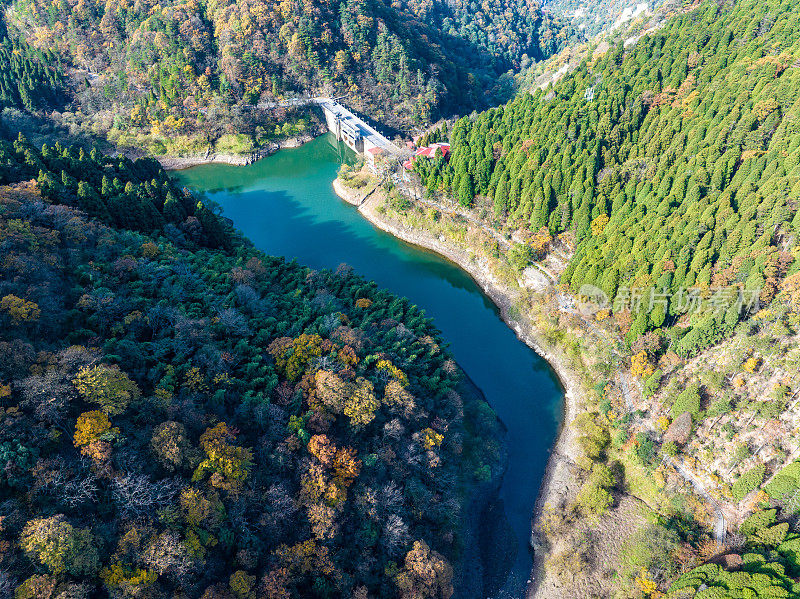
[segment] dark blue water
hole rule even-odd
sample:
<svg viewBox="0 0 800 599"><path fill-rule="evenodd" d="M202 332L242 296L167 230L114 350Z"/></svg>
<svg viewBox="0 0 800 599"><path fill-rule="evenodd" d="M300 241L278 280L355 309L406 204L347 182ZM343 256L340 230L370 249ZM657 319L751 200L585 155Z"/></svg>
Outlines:
<svg viewBox="0 0 800 599"><path fill-rule="evenodd" d="M548 364L521 341L502 321L497 308L470 277L454 264L430 252L411 246L373 227L355 208L336 197L331 185L347 149L328 134L297 149L285 150L249 166L203 165L178 173L184 184L208 196L222 206L225 215L261 249L270 254L293 258L315 269L334 268L343 263L396 294L407 296L431 316L450 344L450 352L484 394L508 429L509 466L500 491L510 526L516 537L517 552L513 567L500 597L521 597L530 574L532 556L528 548L531 516L550 450L560 425L563 391Z"/></svg>

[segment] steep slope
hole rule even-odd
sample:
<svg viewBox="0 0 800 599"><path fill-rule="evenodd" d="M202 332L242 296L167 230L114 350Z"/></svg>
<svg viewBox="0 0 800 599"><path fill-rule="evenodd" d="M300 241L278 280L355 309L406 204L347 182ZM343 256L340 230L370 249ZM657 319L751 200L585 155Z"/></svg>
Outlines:
<svg viewBox="0 0 800 599"><path fill-rule="evenodd" d="M36 51L24 42L12 40L5 36L0 26L0 108L15 108L33 111L57 107L61 104L58 93L62 87L63 76L61 66L52 51Z"/></svg>
<svg viewBox="0 0 800 599"><path fill-rule="evenodd" d="M167 233L196 245L227 248L232 248L231 234L225 223L189 194L178 188L154 159L140 159L132 161L122 156L114 158L104 155L95 148L89 151L77 146L64 147L59 143L36 150L21 134L12 144L0 138L0 182L9 183L36 179L41 196L48 201L74 207L108 225L148 233Z"/></svg>
<svg viewBox="0 0 800 599"><path fill-rule="evenodd" d="M419 204L395 191L381 207L389 218L468 251L472 262L512 298L521 323L530 325L586 384L570 429L579 447L563 470L580 485L553 488L537 522L540 539L537 597L566 599L592 592L610 596L691 597L794 597L800 591L796 528L800 491L797 458L800 454L797 368L800 357L800 274L797 267L800 187L800 72L800 16L789 2L746 2L691 5L633 43L597 51L552 86L517 98L505 106L457 121L450 131L450 157L418 158L413 167L428 192ZM561 283L545 289L542 272L557 274Z"/></svg>
<svg viewBox="0 0 800 599"><path fill-rule="evenodd" d="M431 324L417 308L347 271L319 272L257 252L198 203L193 216L172 205L172 190L151 162L123 163L75 148L39 151L22 141L2 146L4 170L0 171L0 449L4 465L0 481L3 514L0 589L21 599L113 597L450 597L461 550L461 515L476 477L497 469L496 419L483 400L459 396L459 372ZM58 160L67 179L79 170L84 175L75 192L69 183L43 194L43 184L25 180L27 166L40 165L44 182L50 178ZM119 193L152 206L119 224L112 206ZM87 218L84 207L109 224ZM115 175L107 191L103 173Z"/></svg>
<svg viewBox="0 0 800 599"><path fill-rule="evenodd" d="M663 5L671 5L672 9L680 8L681 4L677 2L665 2L661 0L653 2L638 2L634 0L547 0L545 7L546 11L570 22L572 26L588 37L605 32L611 32L641 15L651 11L655 7Z"/></svg>
<svg viewBox="0 0 800 599"><path fill-rule="evenodd" d="M78 96L86 118L105 129L120 131L136 130L166 137L192 132L218 136L232 129L267 138L275 127L249 121L268 118L254 111L242 112L244 106L305 93L347 94L350 104L393 126L406 126L487 105L495 96L508 94L508 82L498 86L497 77L518 65L549 55L565 41L569 31L541 10L534 0L493 0L474 10L471 3L409 0L390 3L379 0L286 0L278 2L215 0L205 3L190 1L117 3L86 0L53 3L40 0L18 0L5 15L12 36L25 38L35 48L58 51L68 65L85 71L86 86L81 79Z"/></svg>
<svg viewBox="0 0 800 599"><path fill-rule="evenodd" d="M799 139L793 127L798 109L798 72L795 66L800 23L788 3L743 3L731 7L710 5L678 18L626 51L621 45L581 66L550 89L522 96L508 105L456 123L452 132L452 159L445 161L416 161L417 168L430 190L444 189L457 196L464 205L485 204L503 226L558 234L571 231L578 247L562 279L576 291L587 283L601 288L610 299L635 287L649 297L650 289L669 292L674 296L651 311L640 310L622 329L630 342L652 328L668 328L677 353L688 356L730 332L742 313L741 296L759 290L761 302L770 302L793 257L784 251L786 236L793 235ZM676 297L680 289L694 286L735 291L728 301L716 297L716 310L689 316Z"/></svg>

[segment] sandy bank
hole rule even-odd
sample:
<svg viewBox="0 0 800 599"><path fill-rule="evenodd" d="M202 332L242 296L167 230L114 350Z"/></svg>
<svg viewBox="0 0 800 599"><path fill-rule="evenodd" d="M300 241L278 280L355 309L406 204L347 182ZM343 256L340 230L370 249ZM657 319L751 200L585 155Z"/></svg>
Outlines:
<svg viewBox="0 0 800 599"><path fill-rule="evenodd" d="M267 145L248 154L239 154L208 152L189 156L164 156L156 158L164 169L171 170L178 170L204 164L217 163L238 166L243 166L251 164L282 149L296 148L310 141L316 137L318 133L294 137Z"/></svg>
<svg viewBox="0 0 800 599"><path fill-rule="evenodd" d="M559 349L548 344L529 320L518 316L512 308L517 298L517 293L497 280L486 265L480 263L469 252L443 237L437 237L426 230L410 228L376 209L384 202L384 193L379 189L356 190L347 187L338 179L333 182L333 189L339 197L358 207L359 212L373 224L382 230L409 243L434 251L455 263L469 274L500 309L501 317L520 339L533 349L549 363L558 376L565 391L564 411L562 425L551 454L532 516L532 531L546 506L558 507L578 490L573 467L574 461L580 454L573 429L563 424L571 422L582 410L581 391L582 385L579 376L568 366L569 362ZM528 598L548 597L548 589L542 588L540 582L544 572L545 552L540 548L536 534L532 533L531 543L536 550L531 580L527 593Z"/></svg>

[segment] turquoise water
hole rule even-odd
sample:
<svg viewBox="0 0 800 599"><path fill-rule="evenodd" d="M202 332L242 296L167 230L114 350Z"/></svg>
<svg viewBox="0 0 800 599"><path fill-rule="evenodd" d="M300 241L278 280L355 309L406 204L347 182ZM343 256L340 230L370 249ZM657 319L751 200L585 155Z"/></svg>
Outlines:
<svg viewBox="0 0 800 599"><path fill-rule="evenodd" d="M531 515L549 454L560 424L563 391L548 364L515 336L499 316L498 309L465 272L452 263L428 251L411 246L375 228L350 205L336 197L331 185L347 149L328 134L297 149L281 151L250 166L204 165L177 173L183 184L212 198L258 248L270 254L287 256L315 269L334 268L345 262L362 275L397 294L407 296L430 315L449 342L452 355L482 391L507 428L509 463L500 493L508 521L515 537L516 555L504 587L494 597L523 597L532 562L528 545Z"/></svg>

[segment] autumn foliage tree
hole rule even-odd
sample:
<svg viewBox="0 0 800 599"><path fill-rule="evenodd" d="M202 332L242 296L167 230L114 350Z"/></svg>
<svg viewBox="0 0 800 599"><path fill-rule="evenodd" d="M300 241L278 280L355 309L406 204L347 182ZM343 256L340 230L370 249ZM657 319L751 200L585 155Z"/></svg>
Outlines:
<svg viewBox="0 0 800 599"><path fill-rule="evenodd" d="M449 563L438 553L430 549L424 541L415 541L411 550L406 554L404 567L398 574L396 580L402 599L449 599L454 593L452 584L453 570Z"/></svg>
<svg viewBox="0 0 800 599"><path fill-rule="evenodd" d="M410 302L387 293L349 271L311 271L295 263L268 256L239 241L228 250L192 242L204 229L186 211L143 234L103 213L96 200L126 193L117 216L127 220L132 196L156 199L166 192L185 209L197 200L168 186L154 165L101 156L98 150L49 145L39 150L20 139L1 146L0 187L0 236L5 254L0 263L1 293L34 302L42 309L37 320L12 325L8 311L0 311L0 382L3 418L0 432L1 481L9 514L3 526L3 566L9 585L0 575L0 595L9 587L19 599L108 596L267 597L279 598L397 596L396 570L416 538L431 548L426 559L438 573L432 581L420 564L408 571L414 588L447 590L446 557L456 556L463 535L456 515L464 509L479 466L489 475L499 470L493 425L488 407L479 396L459 397L459 374L430 320ZM20 180L34 169L43 173L41 181ZM76 178L84 177L88 186L72 187ZM356 307L356 299L368 300L368 308ZM153 210L167 209L154 200Z"/></svg>
<svg viewBox="0 0 800 599"><path fill-rule="evenodd" d="M211 474L209 482L215 487L235 493L240 490L252 467L252 451L248 448L232 445L236 438L236 432L230 428L225 423L221 423L208 429L200 436L200 444L206 455L205 459L199 464L192 477L194 481L201 480L209 473Z"/></svg>
<svg viewBox="0 0 800 599"><path fill-rule="evenodd" d="M99 562L98 552L91 533L88 529L77 528L71 525L62 514L50 517L32 520L26 524L20 537L20 544L27 554L54 574L66 573L76 576L91 574L97 570Z"/></svg>
<svg viewBox="0 0 800 599"><path fill-rule="evenodd" d="M88 402L99 404L102 411L111 416L123 413L131 403L139 398L140 392L136 383L117 367L102 364L97 366L81 368L73 382L80 395Z"/></svg>
<svg viewBox="0 0 800 599"><path fill-rule="evenodd" d="M0 309L8 314L14 324L37 320L41 315L41 311L38 305L34 302L29 301L11 294L9 294L0 299Z"/></svg>

